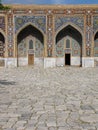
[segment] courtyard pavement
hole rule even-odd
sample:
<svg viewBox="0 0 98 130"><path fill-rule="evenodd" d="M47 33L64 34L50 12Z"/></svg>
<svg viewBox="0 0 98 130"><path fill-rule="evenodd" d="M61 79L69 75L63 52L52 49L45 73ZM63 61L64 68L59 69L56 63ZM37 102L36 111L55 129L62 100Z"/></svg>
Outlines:
<svg viewBox="0 0 98 130"><path fill-rule="evenodd" d="M98 130L98 68L89 68L69 67L63 67L51 68L45 69L37 67L20 67L18 68L0 68L0 130Z"/></svg>

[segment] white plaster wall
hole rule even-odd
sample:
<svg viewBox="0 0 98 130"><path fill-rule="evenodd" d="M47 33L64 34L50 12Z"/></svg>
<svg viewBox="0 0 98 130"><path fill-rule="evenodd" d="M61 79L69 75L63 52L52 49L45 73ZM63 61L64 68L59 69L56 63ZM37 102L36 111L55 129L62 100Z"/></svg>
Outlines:
<svg viewBox="0 0 98 130"><path fill-rule="evenodd" d="M98 57L94 57L94 60L98 61Z"/></svg>
<svg viewBox="0 0 98 130"><path fill-rule="evenodd" d="M5 58L0 57L0 60L5 60Z"/></svg>
<svg viewBox="0 0 98 130"><path fill-rule="evenodd" d="M20 57L19 59L18 57L18 66L27 66L28 64L28 58L24 57Z"/></svg>
<svg viewBox="0 0 98 130"><path fill-rule="evenodd" d="M48 68L51 67L51 68L56 66L56 58L44 58L44 68Z"/></svg>
<svg viewBox="0 0 98 130"><path fill-rule="evenodd" d="M17 58L5 58L5 67L11 68L9 67L13 68L11 67L17 67Z"/></svg>
<svg viewBox="0 0 98 130"><path fill-rule="evenodd" d="M65 63L64 58L35 58L35 65L39 65L39 66L44 64L44 68L55 67L57 66L55 65L59 65L62 66L62 63L64 66ZM97 67L95 65L95 61L98 61L98 57L82 57L82 67L95 67L93 66ZM17 58L0 58L1 60L4 59L5 61L5 67L12 67L10 68L14 67L17 67ZM27 66L28 64L28 58L18 58L18 62L19 66ZM80 61L79 58L73 57L71 59L71 65L80 65Z"/></svg>
<svg viewBox="0 0 98 130"><path fill-rule="evenodd" d="M80 66L81 64L81 58L79 57L71 57L71 65L74 66Z"/></svg>
<svg viewBox="0 0 98 130"><path fill-rule="evenodd" d="M63 57L59 57L61 58L56 58L56 66L64 66L65 64L65 58Z"/></svg>
<svg viewBox="0 0 98 130"><path fill-rule="evenodd" d="M18 58L18 66L28 66L28 58ZM35 67L36 65L39 66L43 66L44 64L44 58L40 57L41 58L34 58L34 63Z"/></svg>
<svg viewBox="0 0 98 130"><path fill-rule="evenodd" d="M81 62L80 64L80 57L71 57L71 65L76 66L80 66ZM65 66L65 58L63 57L59 58L56 58L56 66Z"/></svg>
<svg viewBox="0 0 98 130"><path fill-rule="evenodd" d="M34 65L37 66L35 65L40 66L44 66L44 58L42 57L36 58L35 56L34 61Z"/></svg>
<svg viewBox="0 0 98 130"><path fill-rule="evenodd" d="M94 67L94 57L82 57L82 67Z"/></svg>

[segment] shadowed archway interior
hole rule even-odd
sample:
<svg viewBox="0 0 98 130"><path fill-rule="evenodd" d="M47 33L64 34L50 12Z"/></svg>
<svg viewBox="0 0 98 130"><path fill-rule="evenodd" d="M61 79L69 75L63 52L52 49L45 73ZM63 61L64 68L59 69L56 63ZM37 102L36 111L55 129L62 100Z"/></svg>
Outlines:
<svg viewBox="0 0 98 130"><path fill-rule="evenodd" d="M62 62L63 66L64 65L63 61L65 61L65 64L66 65L74 65L81 66L82 64L82 35L77 29L70 25L67 26L60 31L58 33L56 37L56 56L57 58L65 58L65 60L63 59Z"/></svg>
<svg viewBox="0 0 98 130"><path fill-rule="evenodd" d="M5 43L5 39L3 35L2 34L1 32L0 35L0 42L1 40L4 44Z"/></svg>
<svg viewBox="0 0 98 130"><path fill-rule="evenodd" d="M97 31L94 37L94 56L97 57L98 57L98 31Z"/></svg>
<svg viewBox="0 0 98 130"><path fill-rule="evenodd" d="M2 33L0 33L0 57L4 57L4 50L5 46L4 45L5 43L5 39Z"/></svg>
<svg viewBox="0 0 98 130"><path fill-rule="evenodd" d="M39 60L41 58L39 57L43 57L44 53L43 54L44 50L44 37L42 33L38 29L31 25L26 26L24 29L23 28L20 32L17 37L17 58L18 58L17 60L18 66L29 65L34 65L36 58L39 58L39 59L36 60Z"/></svg>
<svg viewBox="0 0 98 130"><path fill-rule="evenodd" d="M42 34L38 29L31 25L29 25L22 30L20 32L17 37L17 42L19 43L25 38L30 35L32 35L32 36L37 38L41 43L44 43L43 41L44 41L43 35Z"/></svg>
<svg viewBox="0 0 98 130"><path fill-rule="evenodd" d="M80 32L72 26L70 25L69 25L63 29L57 34L56 39L56 43L60 41L58 40L60 40L65 37L68 36L72 37L74 39L81 45L82 43L82 37Z"/></svg>
<svg viewBox="0 0 98 130"><path fill-rule="evenodd" d="M95 35L94 40L98 39L98 30Z"/></svg>

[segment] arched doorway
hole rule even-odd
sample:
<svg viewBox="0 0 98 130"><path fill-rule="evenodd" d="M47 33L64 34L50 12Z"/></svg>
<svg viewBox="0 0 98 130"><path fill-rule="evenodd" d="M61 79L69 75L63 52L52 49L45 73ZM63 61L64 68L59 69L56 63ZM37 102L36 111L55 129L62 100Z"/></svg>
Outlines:
<svg viewBox="0 0 98 130"><path fill-rule="evenodd" d="M98 31L97 31L94 37L94 55L95 59L94 57L95 61L95 66L97 66L98 68Z"/></svg>
<svg viewBox="0 0 98 130"><path fill-rule="evenodd" d="M20 31L17 36L17 48L18 62L18 66L30 65L34 65L37 60L38 62L38 59L40 63L40 58L44 57L44 39L43 35L38 29L31 25L28 25Z"/></svg>
<svg viewBox="0 0 98 130"><path fill-rule="evenodd" d="M5 64L4 58L5 56L5 39L2 33L0 33L0 66L4 66Z"/></svg>
<svg viewBox="0 0 98 130"><path fill-rule="evenodd" d="M66 65L81 66L82 64L82 36L81 34L77 29L70 25L68 25L65 27L61 30L60 30L56 36L56 52L57 62L57 66L59 63L59 66L61 62L63 64L61 65Z"/></svg>

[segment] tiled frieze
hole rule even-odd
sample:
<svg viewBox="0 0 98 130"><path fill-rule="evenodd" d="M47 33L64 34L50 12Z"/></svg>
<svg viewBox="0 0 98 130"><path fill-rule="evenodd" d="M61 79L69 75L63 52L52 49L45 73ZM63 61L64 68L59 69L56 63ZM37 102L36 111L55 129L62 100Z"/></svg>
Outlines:
<svg viewBox="0 0 98 130"><path fill-rule="evenodd" d="M98 31L98 16L93 16L93 27L95 33L97 29Z"/></svg>
<svg viewBox="0 0 98 130"><path fill-rule="evenodd" d="M61 9L63 10L59 9L55 9L54 12L54 14L58 14L67 15L75 15L79 14L84 15L85 13L85 9L73 9L67 8L69 9Z"/></svg>
<svg viewBox="0 0 98 130"><path fill-rule="evenodd" d="M86 17L86 56L91 56L91 52L92 38L93 29L92 22L92 18L91 13L88 9Z"/></svg>
<svg viewBox="0 0 98 130"><path fill-rule="evenodd" d="M2 29L5 33L5 17L4 16L0 16L0 29Z"/></svg>
<svg viewBox="0 0 98 130"><path fill-rule="evenodd" d="M9 13L7 17L8 21L8 26L7 27L8 31L7 29L8 37L8 57L13 57L14 55L14 44L13 31L13 15L11 11L9 11Z"/></svg>
<svg viewBox="0 0 98 130"><path fill-rule="evenodd" d="M52 56L53 42L53 16L51 14L51 10L48 11L49 15L47 15L47 51L48 55L47 53L48 57L50 57Z"/></svg>
<svg viewBox="0 0 98 130"><path fill-rule="evenodd" d="M26 14L27 12L27 10L25 9L14 9L13 12L15 14Z"/></svg>
<svg viewBox="0 0 98 130"><path fill-rule="evenodd" d="M3 41L0 41L0 57L4 57L5 48L4 50L5 47L5 43L4 45Z"/></svg>
<svg viewBox="0 0 98 130"><path fill-rule="evenodd" d="M98 9L93 9L93 14L98 14Z"/></svg>
<svg viewBox="0 0 98 130"><path fill-rule="evenodd" d="M43 14L41 15L46 14L46 10L42 9L44 10L40 10L36 9L32 11L34 14Z"/></svg>
<svg viewBox="0 0 98 130"><path fill-rule="evenodd" d="M77 14L75 15L79 14L80 16L80 14L83 15L85 14L85 9L74 9L74 14Z"/></svg>
<svg viewBox="0 0 98 130"><path fill-rule="evenodd" d="M15 9L13 10L14 14L28 14L26 15L31 14L31 15L38 14L36 15L41 14L43 15L44 14L45 15L47 11L44 9L31 9L27 8L29 9Z"/></svg>

